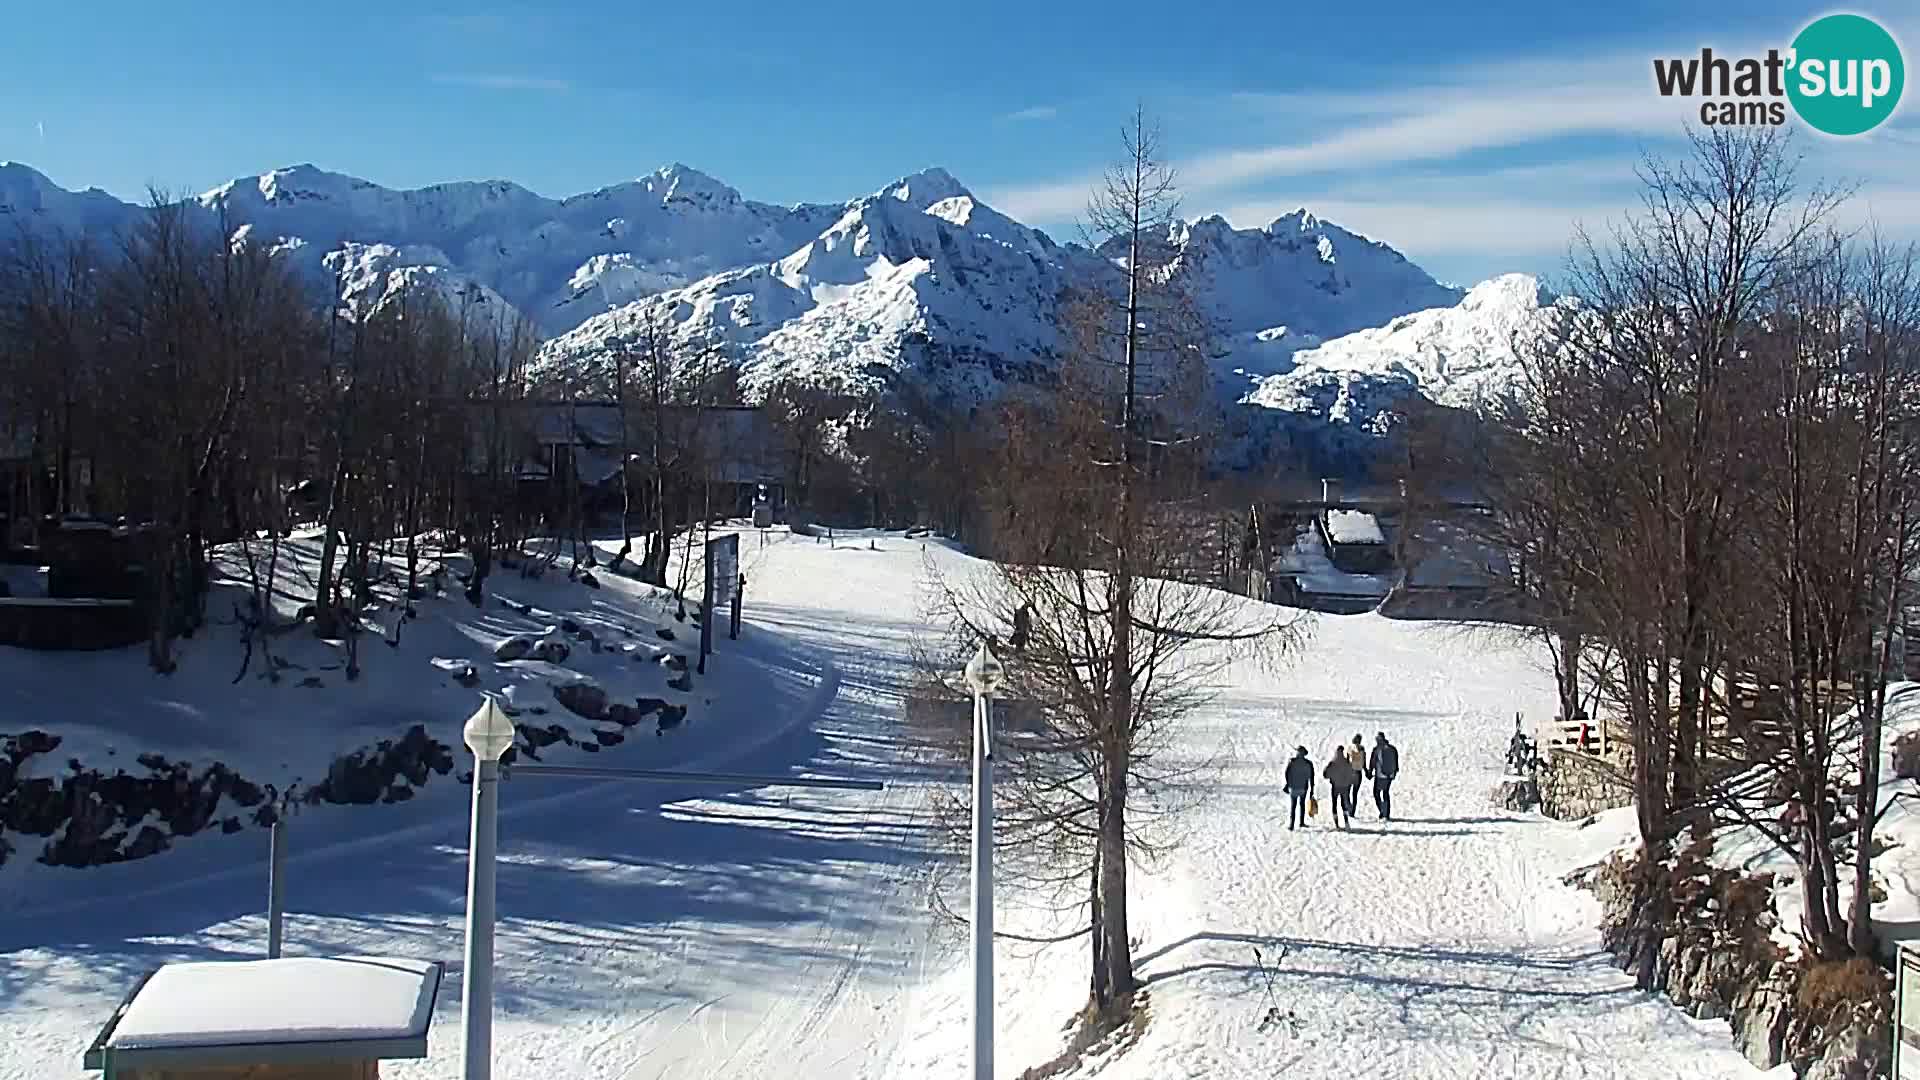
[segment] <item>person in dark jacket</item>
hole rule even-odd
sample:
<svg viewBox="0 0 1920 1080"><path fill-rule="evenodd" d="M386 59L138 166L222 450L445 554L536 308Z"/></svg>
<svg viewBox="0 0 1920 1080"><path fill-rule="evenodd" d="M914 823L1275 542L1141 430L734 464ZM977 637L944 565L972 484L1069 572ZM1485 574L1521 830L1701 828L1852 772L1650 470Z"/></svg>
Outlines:
<svg viewBox="0 0 1920 1080"><path fill-rule="evenodd" d="M1370 757L1366 775L1374 781L1374 797L1380 820L1392 821L1391 786L1397 775L1399 762L1397 748L1390 743L1383 732L1377 732L1376 743Z"/></svg>
<svg viewBox="0 0 1920 1080"><path fill-rule="evenodd" d="M1344 829L1351 825L1355 793L1361 778L1361 772L1354 767L1343 746L1336 745L1332 756L1325 766L1322 774L1328 781L1330 788L1330 798L1335 826Z"/></svg>
<svg viewBox="0 0 1920 1080"><path fill-rule="evenodd" d="M1290 831L1306 823L1308 801L1314 788L1315 772L1306 747L1301 746L1296 748L1296 756L1287 763L1284 777L1285 786L1290 798Z"/></svg>

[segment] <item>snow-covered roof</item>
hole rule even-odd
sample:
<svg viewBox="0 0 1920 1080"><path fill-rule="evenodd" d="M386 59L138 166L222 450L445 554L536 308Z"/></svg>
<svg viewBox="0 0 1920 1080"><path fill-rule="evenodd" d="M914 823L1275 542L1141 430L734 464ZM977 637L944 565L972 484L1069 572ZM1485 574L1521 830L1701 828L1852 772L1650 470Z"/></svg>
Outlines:
<svg viewBox="0 0 1920 1080"><path fill-rule="evenodd" d="M342 957L301 957L243 961L175 963L162 966L139 988L105 1044L113 1051L248 1046L266 1047L278 1044L424 1039L437 994L441 971L439 963L414 959L350 956Z"/></svg>
<svg viewBox="0 0 1920 1080"><path fill-rule="evenodd" d="M1270 572L1292 577L1303 592L1328 596L1358 596L1385 597L1392 587L1392 574L1352 574L1333 566L1319 533L1309 525L1297 526L1294 543L1274 561Z"/></svg>
<svg viewBox="0 0 1920 1080"><path fill-rule="evenodd" d="M1326 513L1325 523L1328 534L1333 542L1339 544L1357 544L1380 545L1385 544L1385 537L1375 517L1371 513L1349 510L1331 510Z"/></svg>

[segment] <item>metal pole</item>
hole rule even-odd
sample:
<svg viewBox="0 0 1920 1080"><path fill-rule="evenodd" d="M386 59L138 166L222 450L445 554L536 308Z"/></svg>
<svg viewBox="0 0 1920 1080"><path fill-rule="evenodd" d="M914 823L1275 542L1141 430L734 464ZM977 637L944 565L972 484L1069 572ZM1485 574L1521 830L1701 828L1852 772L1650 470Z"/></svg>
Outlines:
<svg viewBox="0 0 1920 1080"><path fill-rule="evenodd" d="M286 808L282 807L276 811L274 820L270 828L270 849L268 931L267 958L279 958L282 954L284 909L285 909Z"/></svg>
<svg viewBox="0 0 1920 1080"><path fill-rule="evenodd" d="M992 759L990 737L990 701L985 694L975 693L974 772L974 814L972 846L972 922L975 1002L974 1009L973 1056L972 1076L977 1080L991 1080L994 1069L993 1037L994 1033L992 805Z"/></svg>
<svg viewBox="0 0 1920 1080"><path fill-rule="evenodd" d="M469 852L469 884L467 904L465 979L462 1012L465 1058L463 1080L490 1080L495 906L495 862L499 776L498 760L480 760L476 754L471 836Z"/></svg>

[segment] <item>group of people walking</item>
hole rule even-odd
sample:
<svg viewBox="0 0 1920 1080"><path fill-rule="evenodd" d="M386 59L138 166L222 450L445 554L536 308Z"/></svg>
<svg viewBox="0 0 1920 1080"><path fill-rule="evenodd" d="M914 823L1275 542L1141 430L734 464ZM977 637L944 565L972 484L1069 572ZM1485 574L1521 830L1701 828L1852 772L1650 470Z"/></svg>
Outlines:
<svg viewBox="0 0 1920 1080"><path fill-rule="evenodd" d="M1331 757L1321 771L1331 790L1331 804L1335 825L1343 829L1350 826L1356 809L1358 791L1362 777L1372 780L1375 805L1380 820L1392 821L1391 787L1398 771L1398 750L1381 731L1370 754L1365 750L1362 734L1355 734L1350 745L1335 747ZM1290 799L1290 831L1307 823L1316 780L1314 765L1306 746L1300 746L1286 767L1284 780Z"/></svg>

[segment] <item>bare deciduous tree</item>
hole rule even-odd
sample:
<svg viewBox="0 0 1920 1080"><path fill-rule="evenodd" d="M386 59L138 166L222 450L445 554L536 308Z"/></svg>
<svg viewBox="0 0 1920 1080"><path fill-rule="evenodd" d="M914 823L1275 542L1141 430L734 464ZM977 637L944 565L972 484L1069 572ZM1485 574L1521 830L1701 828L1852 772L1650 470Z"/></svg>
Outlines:
<svg viewBox="0 0 1920 1080"><path fill-rule="evenodd" d="M1142 824L1173 795L1169 785L1186 767L1162 757L1167 734L1232 658L1249 653L1274 656L1295 640L1298 626L1276 609L1254 609L1228 593L1170 581L1196 537L1148 520L1153 507L1193 490L1204 466L1206 328L1186 293L1176 247L1173 173L1161 161L1158 135L1139 111L1121 135L1126 155L1095 194L1088 214L1094 247L1112 255L1118 272L1080 286L1065 304L1067 346L1053 393L1034 405L1010 407L985 502L1002 560L972 583L949 583L936 594L952 636L942 663L949 668L975 643L1018 615L1026 640L1009 658L1010 696L1033 703L1037 732L1012 743L996 819L1001 846L1028 856L1016 862L1029 881L1071 888L1066 902L1086 913L1091 952L1090 1001L1103 1021L1125 1011L1135 987L1126 893L1129 861L1157 845Z"/></svg>

